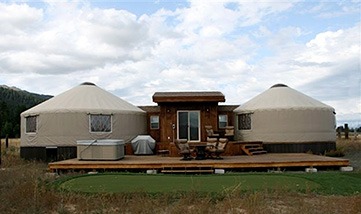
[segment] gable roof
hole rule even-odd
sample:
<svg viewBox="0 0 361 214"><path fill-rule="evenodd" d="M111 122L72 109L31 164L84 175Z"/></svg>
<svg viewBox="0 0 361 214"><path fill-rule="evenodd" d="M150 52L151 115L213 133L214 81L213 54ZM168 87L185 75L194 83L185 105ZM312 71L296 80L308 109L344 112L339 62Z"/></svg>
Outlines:
<svg viewBox="0 0 361 214"><path fill-rule="evenodd" d="M246 112L270 110L287 109L299 110L304 109L302 110L309 109L319 109L330 110L335 111L332 107L325 104L313 98L306 95L283 84L277 84L255 97L250 100L233 111L238 112Z"/></svg>
<svg viewBox="0 0 361 214"><path fill-rule="evenodd" d="M105 113L128 112L135 112L144 113L144 111L137 107L106 91L91 83L83 83L48 100L22 113L22 115L28 115L41 113L48 112L76 112L99 113Z"/></svg>
<svg viewBox="0 0 361 214"><path fill-rule="evenodd" d="M205 91L201 92L156 92L153 96L153 102L159 103L170 102L225 102L225 97L221 92L215 91Z"/></svg>

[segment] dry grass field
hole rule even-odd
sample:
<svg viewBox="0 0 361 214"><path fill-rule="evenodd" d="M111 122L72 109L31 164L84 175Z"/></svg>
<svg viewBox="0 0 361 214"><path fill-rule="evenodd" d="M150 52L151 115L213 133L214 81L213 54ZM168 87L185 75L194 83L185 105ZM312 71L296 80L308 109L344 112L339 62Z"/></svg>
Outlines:
<svg viewBox="0 0 361 214"><path fill-rule="evenodd" d="M0 173L0 213L124 213L238 213L334 213L361 213L361 194L344 196L340 195L322 195L310 192L302 193L279 191L256 191L240 192L236 190L230 190L221 198L215 198L211 196L199 196L195 191L176 198L168 194L154 196L143 193L125 194L84 194L68 192L61 192L49 184L56 179L54 175L47 174L47 165L43 163L24 161L19 158L19 140L10 138L10 146L6 150L2 140L2 163ZM350 159L352 165L357 171L361 171L361 135L357 140L353 138L348 140L342 139L337 142L338 149L345 153L345 158Z"/></svg>
<svg viewBox="0 0 361 214"><path fill-rule="evenodd" d="M337 146L338 150L342 151L345 155L343 158L349 159L352 166L353 166L355 171L361 171L361 134L359 134L355 137L353 134L349 139L338 139L337 142Z"/></svg>

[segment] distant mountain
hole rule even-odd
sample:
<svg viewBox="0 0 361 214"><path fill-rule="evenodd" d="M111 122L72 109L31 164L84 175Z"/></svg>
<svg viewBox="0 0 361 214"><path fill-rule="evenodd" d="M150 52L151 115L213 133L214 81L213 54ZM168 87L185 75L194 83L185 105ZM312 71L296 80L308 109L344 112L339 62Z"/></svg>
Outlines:
<svg viewBox="0 0 361 214"><path fill-rule="evenodd" d="M0 85L0 128L1 138L3 138L7 135L10 137L20 137L20 113L48 99L53 97L49 95L42 95L25 91L15 87L11 87L4 85Z"/></svg>

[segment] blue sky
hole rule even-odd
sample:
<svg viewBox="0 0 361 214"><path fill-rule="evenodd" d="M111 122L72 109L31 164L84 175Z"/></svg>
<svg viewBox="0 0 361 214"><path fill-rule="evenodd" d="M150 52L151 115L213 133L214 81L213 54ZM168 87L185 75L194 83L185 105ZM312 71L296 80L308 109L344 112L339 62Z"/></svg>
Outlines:
<svg viewBox="0 0 361 214"><path fill-rule="evenodd" d="M85 81L93 82L99 86L136 105L153 105L151 97L156 91L203 91L218 90L226 95L226 104L242 104L277 83L283 83L323 102L335 108L339 125L346 122L356 126L361 126L361 53L360 49L361 27L361 0L347 1L276 1L271 0L253 1L242 0L236 1L161 1L142 0L128 1L55 1L46 1L0 1L0 85L14 86L31 92L56 95Z"/></svg>

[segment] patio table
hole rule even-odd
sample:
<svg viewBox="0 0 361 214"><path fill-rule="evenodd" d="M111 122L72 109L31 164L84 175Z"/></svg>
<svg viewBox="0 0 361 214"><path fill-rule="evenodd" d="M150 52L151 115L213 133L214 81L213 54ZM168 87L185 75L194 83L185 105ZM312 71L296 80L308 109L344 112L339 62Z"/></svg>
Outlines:
<svg viewBox="0 0 361 214"><path fill-rule="evenodd" d="M196 156L195 159L198 160L202 160L206 159L206 153L205 149L207 145L205 144L207 143L190 143L189 144L191 147L195 147Z"/></svg>

